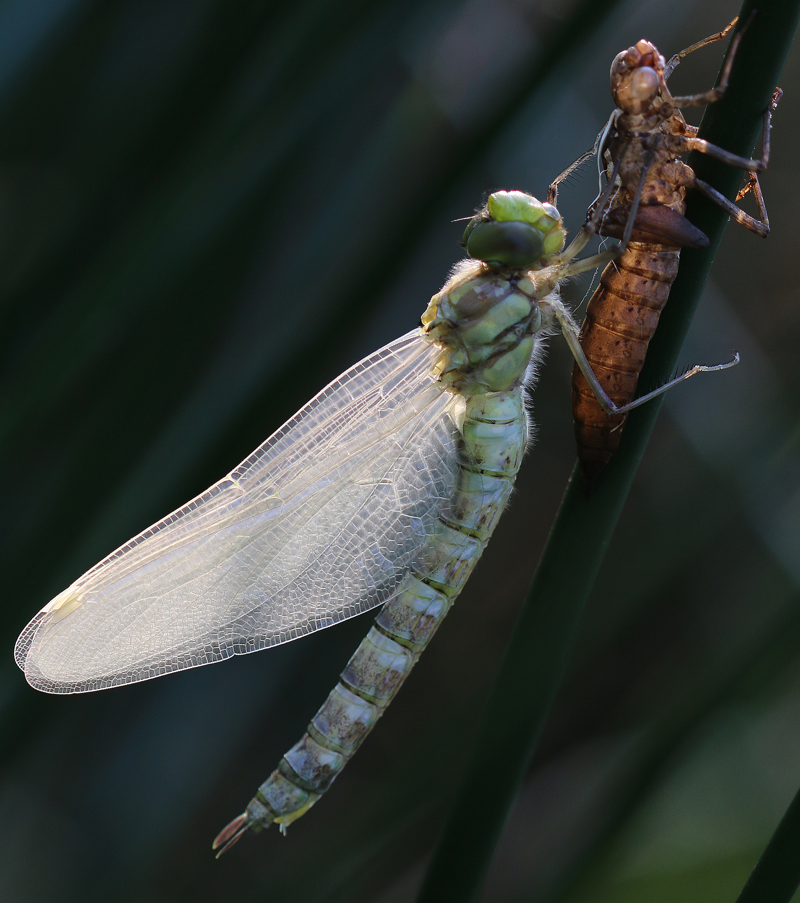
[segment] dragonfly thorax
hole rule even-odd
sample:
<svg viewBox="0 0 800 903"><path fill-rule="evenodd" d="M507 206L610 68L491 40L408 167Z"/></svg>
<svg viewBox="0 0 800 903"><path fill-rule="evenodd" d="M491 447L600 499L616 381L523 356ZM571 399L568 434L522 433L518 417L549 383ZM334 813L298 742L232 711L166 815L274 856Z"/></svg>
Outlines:
<svg viewBox="0 0 800 903"><path fill-rule="evenodd" d="M537 300L537 289L528 274L488 269L476 264L460 270L431 300L421 320L424 335L443 348L433 372L442 382L464 394L481 394L507 391L521 383L535 350L542 324L542 317Z"/></svg>

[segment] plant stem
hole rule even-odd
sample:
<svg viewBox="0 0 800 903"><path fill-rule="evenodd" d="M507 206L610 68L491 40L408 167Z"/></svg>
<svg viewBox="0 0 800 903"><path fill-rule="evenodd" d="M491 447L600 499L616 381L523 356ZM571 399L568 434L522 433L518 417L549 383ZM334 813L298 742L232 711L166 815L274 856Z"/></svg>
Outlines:
<svg viewBox="0 0 800 903"><path fill-rule="evenodd" d="M800 799L799 789L737 899L737 903L788 903L800 884Z"/></svg>

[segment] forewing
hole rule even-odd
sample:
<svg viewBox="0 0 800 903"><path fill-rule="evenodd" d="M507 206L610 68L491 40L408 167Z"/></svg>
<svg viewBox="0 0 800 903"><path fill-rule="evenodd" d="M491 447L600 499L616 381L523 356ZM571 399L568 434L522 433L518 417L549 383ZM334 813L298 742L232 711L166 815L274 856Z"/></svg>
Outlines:
<svg viewBox="0 0 800 903"><path fill-rule="evenodd" d="M402 577L419 557L452 490L456 451L455 400L429 375L438 351L414 331L373 354L330 384L226 478L110 555L45 607L21 634L14 654L32 686L51 693L84 692L138 681L282 643L353 616L392 598Z"/></svg>

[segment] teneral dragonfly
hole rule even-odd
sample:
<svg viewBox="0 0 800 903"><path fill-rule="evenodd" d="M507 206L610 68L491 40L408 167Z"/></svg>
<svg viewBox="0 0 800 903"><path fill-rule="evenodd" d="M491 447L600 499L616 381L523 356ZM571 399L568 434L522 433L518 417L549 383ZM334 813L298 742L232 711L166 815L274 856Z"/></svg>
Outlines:
<svg viewBox="0 0 800 903"><path fill-rule="evenodd" d="M48 693L78 693L123 685L284 643L382 604L381 613L301 740L290 749L247 807L218 837L214 847L226 850L246 829L260 830L275 822L285 829L320 798L383 713L461 590L488 541L509 496L530 435L523 393L531 386L545 333L558 326L608 411L620 411L605 396L581 352L576 327L554 291L561 280L610 261L614 250L575 260L591 236L585 227L564 251L565 232L557 209L521 192L497 192L467 226L464 243L470 256L431 300L418 327L360 362L330 384L238 467L198 497L117 549L55 598L28 624L16 644L16 659L31 686Z"/></svg>
<svg viewBox="0 0 800 903"><path fill-rule="evenodd" d="M595 148L607 176L607 187L589 211L601 234L620 237L634 208L636 215L632 238L619 258L607 266L589 302L580 335L582 348L609 397L620 407L633 400L646 353L677 272L681 247L707 248L708 238L685 218L687 188L694 188L728 212L735 220L762 237L769 233L768 219L755 173L767 168L771 114L780 96L778 92L765 116L762 159L738 157L697 137L697 129L687 124L680 110L718 101L725 92L741 31L734 37L718 87L697 95L671 96L666 80L684 56L723 37L736 25L736 19L725 30L675 55L667 64L654 45L644 39L616 56L611 68L611 91L616 107ZM626 415L609 414L601 407L579 367L573 370L573 418L584 487L589 493L618 446ZM760 220L750 216L697 176L680 157L693 149L751 173L744 192L752 188L758 204ZM552 185L548 200L556 203L558 182L575 167L575 163Z"/></svg>

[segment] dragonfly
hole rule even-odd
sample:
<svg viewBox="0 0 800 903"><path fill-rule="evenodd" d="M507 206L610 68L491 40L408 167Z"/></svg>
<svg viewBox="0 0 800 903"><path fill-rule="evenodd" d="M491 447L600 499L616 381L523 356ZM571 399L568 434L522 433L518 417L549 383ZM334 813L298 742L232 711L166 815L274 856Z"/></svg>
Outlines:
<svg viewBox="0 0 800 903"><path fill-rule="evenodd" d="M590 219L599 223L599 233L618 238L632 214L635 218L632 238L619 258L607 266L589 302L580 335L582 348L609 396L620 406L634 399L639 374L678 269L681 247L706 248L709 238L685 218L687 188L696 189L748 229L763 238L769 233L769 220L756 175L765 169L769 160L771 117L782 93L777 91L764 117L762 154L760 159L742 158L697 137L697 128L687 124L680 110L714 103L724 95L743 30L735 35L717 87L699 94L672 97L666 82L683 57L724 37L736 26L736 18L723 30L674 55L667 64L653 43L643 40L617 55L611 67L611 91L616 107L592 149L564 171L549 188L548 202L557 203L557 185L590 156L596 156L606 176L606 186L589 209ZM626 415L610 414L602 408L578 366L572 377L573 415L584 490L589 494L619 444ZM749 179L736 200L752 189L761 218L752 217L695 174L680 156L694 149L749 173Z"/></svg>
<svg viewBox="0 0 800 903"><path fill-rule="evenodd" d="M581 350L577 328L555 291L562 280L610 262L617 248L578 258L593 233L586 225L565 248L566 233L557 208L520 191L495 192L468 224L462 240L468 255L429 303L418 327L362 360L331 383L237 467L209 489L117 549L52 600L29 623L16 642L15 659L34 689L56 694L89 692L133 683L291 641L380 605L382 610L301 739L285 755L245 809L213 841L219 856L249 830L257 832L276 822L283 831L320 799L382 715L458 596L487 543L509 497L532 432L526 406L546 335L559 329L604 407L616 414L646 402L652 394L621 408L608 399Z"/></svg>

